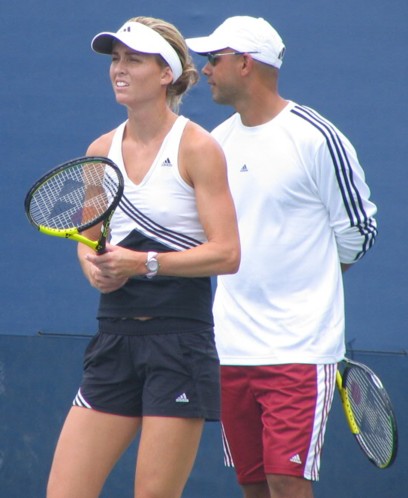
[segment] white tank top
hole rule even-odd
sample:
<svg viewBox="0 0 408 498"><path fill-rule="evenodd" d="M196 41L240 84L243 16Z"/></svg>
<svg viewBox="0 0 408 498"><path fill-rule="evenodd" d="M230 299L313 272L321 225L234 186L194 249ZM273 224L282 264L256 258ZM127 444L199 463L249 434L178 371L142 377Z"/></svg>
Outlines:
<svg viewBox="0 0 408 498"><path fill-rule="evenodd" d="M189 249L206 241L206 237L197 212L194 189L183 180L179 172L178 161L179 148L181 137L188 119L180 115L165 138L159 151L149 170L140 184L136 185L128 178L124 164L122 153L122 143L126 122L122 123L115 132L109 153L109 157L117 164L123 174L125 181L124 196L111 221L111 244L120 244L134 229L143 236L175 250Z"/></svg>
<svg viewBox="0 0 408 498"><path fill-rule="evenodd" d="M116 129L108 157L113 160L122 171L125 181L124 195L114 214L111 224L111 243L139 251L153 251L162 252L186 250L199 245L206 240L197 212L194 189L181 178L178 166L179 145L183 131L188 120L179 116L172 128L164 140L159 152L142 182L137 186L127 177L122 155L122 142L126 121ZM148 279L143 276L130 278L124 286L114 292L100 295L98 318L109 318L143 316L162 317L173 317L197 320L213 325L211 282L209 277L193 278L171 277L159 275L153 279Z"/></svg>

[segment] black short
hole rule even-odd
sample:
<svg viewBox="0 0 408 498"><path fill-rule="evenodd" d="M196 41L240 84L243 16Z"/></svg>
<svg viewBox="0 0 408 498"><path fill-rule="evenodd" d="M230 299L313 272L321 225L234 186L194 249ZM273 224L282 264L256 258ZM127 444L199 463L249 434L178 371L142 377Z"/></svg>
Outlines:
<svg viewBox="0 0 408 498"><path fill-rule="evenodd" d="M81 386L73 403L77 406L82 406L109 413L127 416L170 416L192 418L198 417L208 420L220 420L220 396L219 361L215 346L213 330L211 326L192 320L164 319L155 319L143 321L129 319L119 320L100 320L99 332L90 342L86 350L84 360L84 372Z"/></svg>

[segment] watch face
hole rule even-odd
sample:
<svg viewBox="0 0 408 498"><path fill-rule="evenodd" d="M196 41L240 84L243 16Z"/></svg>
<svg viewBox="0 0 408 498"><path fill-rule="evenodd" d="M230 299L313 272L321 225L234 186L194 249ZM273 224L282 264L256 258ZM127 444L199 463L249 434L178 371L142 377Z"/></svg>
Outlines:
<svg viewBox="0 0 408 498"><path fill-rule="evenodd" d="M148 261L146 265L148 270L151 272L153 272L157 271L159 267L159 263L158 262L156 259L152 259Z"/></svg>

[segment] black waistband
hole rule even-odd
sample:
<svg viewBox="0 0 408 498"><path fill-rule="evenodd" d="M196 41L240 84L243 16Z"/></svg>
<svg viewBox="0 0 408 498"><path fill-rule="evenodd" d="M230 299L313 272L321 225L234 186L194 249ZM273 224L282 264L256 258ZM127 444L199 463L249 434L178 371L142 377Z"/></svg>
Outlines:
<svg viewBox="0 0 408 498"><path fill-rule="evenodd" d="M130 318L107 318L99 319L99 332L103 333L119 335L140 335L161 334L184 333L195 333L208 331L212 333L213 329L212 325L199 320L185 319L168 317L164 318L153 318L145 320L141 320Z"/></svg>

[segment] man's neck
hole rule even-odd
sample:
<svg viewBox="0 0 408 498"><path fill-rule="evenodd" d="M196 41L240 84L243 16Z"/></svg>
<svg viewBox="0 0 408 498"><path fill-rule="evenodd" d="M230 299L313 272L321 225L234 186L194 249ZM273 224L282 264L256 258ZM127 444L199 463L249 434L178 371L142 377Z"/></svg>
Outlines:
<svg viewBox="0 0 408 498"><path fill-rule="evenodd" d="M253 126L258 126L267 123L273 119L288 105L288 101L277 95L272 94L267 99L255 97L249 100L247 100L241 105L236 105L236 111L240 114L242 123L246 126L250 127Z"/></svg>

